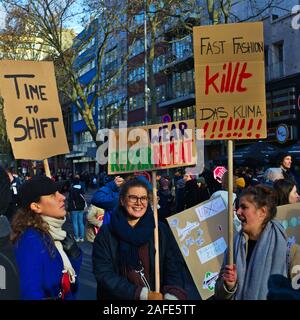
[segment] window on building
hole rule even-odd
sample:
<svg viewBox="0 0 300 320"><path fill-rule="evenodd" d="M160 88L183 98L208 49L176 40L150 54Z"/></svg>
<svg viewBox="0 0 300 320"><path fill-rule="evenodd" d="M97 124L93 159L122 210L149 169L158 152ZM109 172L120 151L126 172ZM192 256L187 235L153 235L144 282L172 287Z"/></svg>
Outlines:
<svg viewBox="0 0 300 320"><path fill-rule="evenodd" d="M173 98L176 98L184 96L189 94L194 93L194 70L189 70L187 71L174 73L172 76L171 81L171 86L173 94Z"/></svg>
<svg viewBox="0 0 300 320"><path fill-rule="evenodd" d="M173 111L173 121L178 121L183 120L194 119L195 117L195 107L194 105L192 106L178 108L174 108Z"/></svg>
<svg viewBox="0 0 300 320"><path fill-rule="evenodd" d="M78 52L78 56L82 54L87 50L93 46L94 46L95 42L95 37L94 37L92 38L91 38L89 42L83 46L83 48Z"/></svg>
<svg viewBox="0 0 300 320"><path fill-rule="evenodd" d="M283 42L279 42L274 44L273 45L273 54L272 59L273 57L272 70L272 77L274 78L278 78L283 76L284 75L283 62L284 57L283 54Z"/></svg>
<svg viewBox="0 0 300 320"><path fill-rule="evenodd" d="M164 55L160 55L160 56L155 57L153 63L153 69L154 73L156 73L160 71L165 65L165 57Z"/></svg>
<svg viewBox="0 0 300 320"><path fill-rule="evenodd" d="M87 143L93 141L91 134L89 131L83 131L85 132L81 132L80 135L80 143Z"/></svg>
<svg viewBox="0 0 300 320"><path fill-rule="evenodd" d="M156 98L158 103L161 102L165 101L166 99L166 84L165 84L158 86L156 89Z"/></svg>
<svg viewBox="0 0 300 320"><path fill-rule="evenodd" d="M137 40L131 45L129 49L130 53L131 58L132 57L137 55L141 53L142 52L144 52L144 39L139 39Z"/></svg>
<svg viewBox="0 0 300 320"><path fill-rule="evenodd" d="M141 108L145 107L144 106L145 101L144 100L144 92L142 93L140 93L134 96L129 97L129 110L132 111Z"/></svg>
<svg viewBox="0 0 300 320"><path fill-rule="evenodd" d="M94 58L93 60L91 60L82 66L78 71L79 76L81 76L91 70L96 67L96 62Z"/></svg>
<svg viewBox="0 0 300 320"><path fill-rule="evenodd" d="M144 66L140 66L130 71L128 75L128 79L129 83L132 83L144 79Z"/></svg>
<svg viewBox="0 0 300 320"><path fill-rule="evenodd" d="M176 59L182 59L187 57L191 55L193 51L192 50L192 39L191 35L189 35L179 40L175 38L172 40L176 42L172 42L172 54L176 56Z"/></svg>
<svg viewBox="0 0 300 320"><path fill-rule="evenodd" d="M113 103L113 104L106 106L106 123L108 127L115 127L119 125L119 121L121 118L122 112L120 112L120 111L119 103L117 102Z"/></svg>

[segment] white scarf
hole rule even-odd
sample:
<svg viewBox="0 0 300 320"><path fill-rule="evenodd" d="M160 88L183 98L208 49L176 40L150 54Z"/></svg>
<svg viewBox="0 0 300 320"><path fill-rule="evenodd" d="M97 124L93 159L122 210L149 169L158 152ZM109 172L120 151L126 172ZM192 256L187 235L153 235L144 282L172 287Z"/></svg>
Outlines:
<svg viewBox="0 0 300 320"><path fill-rule="evenodd" d="M59 253L60 253L63 262L64 268L63 273L68 273L69 275L70 281L71 283L75 283L76 274L67 255L64 250L61 241L65 239L66 237L66 231L62 230L62 226L65 222L66 220L65 216L63 219L59 219L47 216L41 215L42 219L49 225L49 232Z"/></svg>

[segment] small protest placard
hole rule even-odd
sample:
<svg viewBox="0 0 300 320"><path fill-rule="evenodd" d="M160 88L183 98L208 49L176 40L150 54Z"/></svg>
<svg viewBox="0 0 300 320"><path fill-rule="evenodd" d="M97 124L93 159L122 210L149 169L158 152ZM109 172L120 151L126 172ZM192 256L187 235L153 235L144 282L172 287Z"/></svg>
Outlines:
<svg viewBox="0 0 300 320"><path fill-rule="evenodd" d="M123 128L116 129L109 132L108 169L108 174L118 174L131 172L148 171L186 166L192 166L196 164L196 160L195 129L194 120L184 120L182 121L165 123L139 127Z"/></svg>
<svg viewBox="0 0 300 320"><path fill-rule="evenodd" d="M298 244L300 244L300 203L297 203L293 204L289 204L281 206L278 206L277 209L276 220L279 220L285 229L286 232L288 237L294 240Z"/></svg>
<svg viewBox="0 0 300 320"><path fill-rule="evenodd" d="M63 121L61 109L59 102L54 71L54 67L52 62L19 61L12 61L4 60L0 62L0 93L4 100L4 113L6 120L7 131L12 147L15 159L27 159L42 160L55 155L69 152Z"/></svg>
<svg viewBox="0 0 300 320"><path fill-rule="evenodd" d="M253 139L266 138L267 134L266 117L265 78L264 58L263 25L260 21L253 23L225 24L211 26L201 26L193 28L195 72L196 110L196 127L204 129L204 139L209 140L240 139Z"/></svg>
<svg viewBox="0 0 300 320"><path fill-rule="evenodd" d="M211 200L206 201L182 212L167 218L169 224L175 238L180 249L202 299L207 299L213 295L215 284L223 262L224 253L227 248L228 236L228 212L222 197L219 196Z"/></svg>

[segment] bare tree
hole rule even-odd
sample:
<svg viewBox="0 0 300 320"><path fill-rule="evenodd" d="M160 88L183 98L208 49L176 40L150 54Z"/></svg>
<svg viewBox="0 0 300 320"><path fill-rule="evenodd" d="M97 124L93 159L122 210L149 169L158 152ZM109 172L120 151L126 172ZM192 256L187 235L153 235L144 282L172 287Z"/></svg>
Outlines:
<svg viewBox="0 0 300 320"><path fill-rule="evenodd" d="M153 0L131 0L127 7L127 14L130 16L142 16L143 18L146 12L147 26L147 39L148 45L146 55L147 53L147 64L148 68L146 71L150 96L148 96L151 104L149 118L154 123L158 122L157 113L157 107L156 84L154 66L157 49L166 48L163 50L168 51L172 41L179 41L188 35L192 33L192 27L196 24L200 22L199 17L203 8L197 5L197 0L191 0L186 1L174 0L157 1ZM139 35L140 39L144 37L143 32L143 24L140 25L132 26L131 30L135 30ZM175 37L171 40L164 35L172 33Z"/></svg>
<svg viewBox="0 0 300 320"><path fill-rule="evenodd" d="M114 10L108 10L104 7L98 7L98 18L92 19L81 34L76 37L73 46L66 48L65 43L66 35L70 34L66 27L70 21L80 17L84 12L80 10L79 0L0 0L8 13L19 12L19 23L13 25L17 28L13 31L20 31L20 26L25 25L33 29L35 38L42 44L37 51L40 53L47 53L47 60L53 60L56 66L56 73L59 90L62 90L67 97L74 103L85 122L94 142L98 145L99 143L96 138L97 132L97 126L93 117L93 111L97 98L106 93L113 83L115 79L119 77L126 61L125 57L120 68L108 76L104 78L103 63L106 49L112 37L116 37L122 26L119 22L118 15L122 15L120 8L115 7ZM95 59L96 71L88 83L83 83L80 72L84 68ZM79 65L75 63L75 59L89 46L94 38L96 38L95 50L91 50L86 54L84 54L83 63ZM20 37L14 37L15 32L10 37L16 41L27 38L22 33ZM103 2L99 1L100 6Z"/></svg>

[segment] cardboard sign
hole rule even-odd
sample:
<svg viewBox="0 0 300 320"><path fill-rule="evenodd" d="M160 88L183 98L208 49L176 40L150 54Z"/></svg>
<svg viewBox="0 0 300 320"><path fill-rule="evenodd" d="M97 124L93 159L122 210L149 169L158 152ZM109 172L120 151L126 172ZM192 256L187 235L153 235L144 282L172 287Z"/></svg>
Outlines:
<svg viewBox="0 0 300 320"><path fill-rule="evenodd" d="M291 204L280 206L277 207L277 211L276 220L279 220L285 229L286 233L287 234L289 238L294 238L295 242L300 245L300 203L295 203L297 204Z"/></svg>
<svg viewBox="0 0 300 320"><path fill-rule="evenodd" d="M167 218L169 224L191 274L202 299L207 299L213 295L215 284L223 262L224 253L227 248L228 238L228 213L224 202L220 196L214 199L206 201L182 212Z"/></svg>
<svg viewBox="0 0 300 320"><path fill-rule="evenodd" d="M211 26L201 26L193 28L195 71L196 113L196 128L203 128L206 140L243 139L267 138L266 114L265 81L263 27L263 22L226 24Z"/></svg>
<svg viewBox="0 0 300 320"><path fill-rule="evenodd" d="M123 173L164 169L186 166L190 166L195 165L196 161L195 132L194 120L182 120L184 121L173 122L140 127L122 128L109 131L108 166L108 174L118 174Z"/></svg>
<svg viewBox="0 0 300 320"><path fill-rule="evenodd" d="M0 61L0 93L4 100L4 113L6 120L7 133L11 143L15 159L25 159L42 160L55 155L69 152L57 91L53 63L49 62L17 61Z"/></svg>

